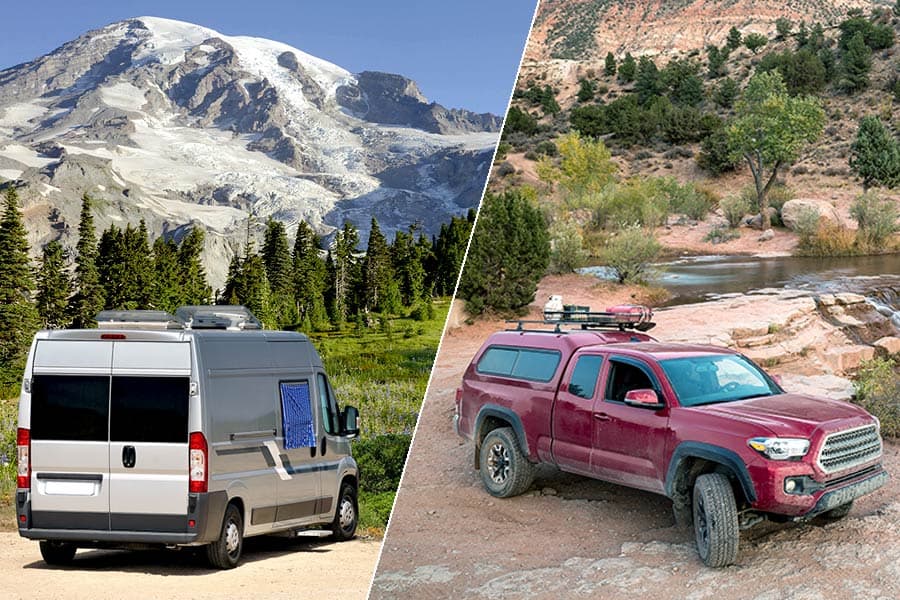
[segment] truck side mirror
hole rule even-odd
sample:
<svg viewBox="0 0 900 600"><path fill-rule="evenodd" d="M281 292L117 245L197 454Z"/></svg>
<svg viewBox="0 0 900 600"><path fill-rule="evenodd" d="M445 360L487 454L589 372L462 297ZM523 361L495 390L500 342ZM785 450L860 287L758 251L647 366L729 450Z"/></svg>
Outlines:
<svg viewBox="0 0 900 600"><path fill-rule="evenodd" d="M341 433L343 436L354 437L359 434L359 413L357 408L352 406L346 406L341 413Z"/></svg>
<svg viewBox="0 0 900 600"><path fill-rule="evenodd" d="M657 410L665 407L664 403L660 401L656 391L652 389L635 389L627 392L624 399L625 404L631 406L641 408Z"/></svg>

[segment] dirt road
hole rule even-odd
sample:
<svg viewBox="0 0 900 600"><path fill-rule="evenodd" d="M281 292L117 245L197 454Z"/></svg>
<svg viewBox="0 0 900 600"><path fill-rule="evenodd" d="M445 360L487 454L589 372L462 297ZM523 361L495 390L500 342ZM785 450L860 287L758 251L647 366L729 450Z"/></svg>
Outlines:
<svg viewBox="0 0 900 600"><path fill-rule="evenodd" d="M254 537L245 541L244 556L240 565L231 571L210 570L201 554L188 551L147 551L79 550L72 565L67 567L49 567L42 561L37 543L22 538L11 532L1 532L0 537L0 594L6 599L64 598L68 599L175 598L213 599L218 598L289 598L293 600L308 598L364 599L366 595L380 546L380 542L358 540L342 543L324 542L307 538Z"/></svg>
<svg viewBox="0 0 900 600"><path fill-rule="evenodd" d="M532 489L520 498L494 499L485 492L473 466L472 447L452 432L454 392L466 365L487 335L503 325L496 323L481 323L448 331L442 343L431 388L422 413L371 594L371 599L468 597L475 598L546 598L581 597L665 599L744 598L757 600L854 598L893 599L900 597L900 445L888 443L885 448L885 464L893 479L885 488L858 501L849 517L835 524L765 525L743 532L737 564L718 571L706 568L696 555L692 531L675 527L670 502L664 497L570 475L543 466Z"/></svg>

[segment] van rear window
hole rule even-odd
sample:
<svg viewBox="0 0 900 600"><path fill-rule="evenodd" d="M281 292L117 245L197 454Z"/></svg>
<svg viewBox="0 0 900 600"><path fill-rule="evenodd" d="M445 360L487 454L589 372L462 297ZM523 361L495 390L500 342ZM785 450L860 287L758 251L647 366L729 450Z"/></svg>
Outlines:
<svg viewBox="0 0 900 600"><path fill-rule="evenodd" d="M188 431L189 377L112 376L110 436L111 441L133 442L188 443Z"/></svg>
<svg viewBox="0 0 900 600"><path fill-rule="evenodd" d="M520 379L544 382L548 382L553 378L562 356L558 351L510 347L494 346L487 349L480 359L476 367L477 372L485 374L505 376Z"/></svg>
<svg viewBox="0 0 900 600"><path fill-rule="evenodd" d="M31 409L31 438L37 440L94 441L108 441L109 376L35 375L32 384Z"/></svg>

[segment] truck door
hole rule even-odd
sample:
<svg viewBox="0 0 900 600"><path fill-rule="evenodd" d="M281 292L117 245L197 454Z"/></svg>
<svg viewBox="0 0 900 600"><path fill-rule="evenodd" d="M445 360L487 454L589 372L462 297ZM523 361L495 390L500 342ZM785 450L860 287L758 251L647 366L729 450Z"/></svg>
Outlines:
<svg viewBox="0 0 900 600"><path fill-rule="evenodd" d="M109 456L110 474L110 529L127 531L186 531L188 506L188 417L190 393L191 358L189 342L152 342L124 341L114 343L110 392Z"/></svg>
<svg viewBox="0 0 900 600"><path fill-rule="evenodd" d="M557 465L564 470L591 476L591 454L593 450L593 406L600 387L598 383L603 357L599 354L576 354L564 373L552 413L552 456Z"/></svg>
<svg viewBox="0 0 900 600"><path fill-rule="evenodd" d="M109 526L109 451L108 432L109 392L112 344L108 342L65 340L39 340L36 345L31 378L30 424L32 479L32 527L55 529L88 529L107 530Z"/></svg>
<svg viewBox="0 0 900 600"><path fill-rule="evenodd" d="M625 394L630 390L641 389L655 389L658 395L663 398L659 381L646 363L634 358L610 356L604 370L604 383L594 407L594 448L591 459L593 473L600 478L655 492L664 492L664 483L657 465L664 455L668 417L668 407L658 410L629 406L624 403Z"/></svg>

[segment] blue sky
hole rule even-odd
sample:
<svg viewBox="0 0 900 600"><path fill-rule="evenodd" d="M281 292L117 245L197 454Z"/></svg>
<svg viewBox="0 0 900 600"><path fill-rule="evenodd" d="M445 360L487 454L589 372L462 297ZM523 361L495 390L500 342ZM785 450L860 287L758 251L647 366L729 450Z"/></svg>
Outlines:
<svg viewBox="0 0 900 600"><path fill-rule="evenodd" d="M74 2L66 0L4 2L3 19L5 26L0 40L0 70L33 59L90 30L129 17L148 15L182 20L206 26L228 35L251 35L281 41L355 72L374 70L398 73L414 79L428 98L450 107L500 114L504 113L535 7L535 0L451 0L443 3L426 0L299 0L295 1L249 0L126 0L94 2Z"/></svg>

